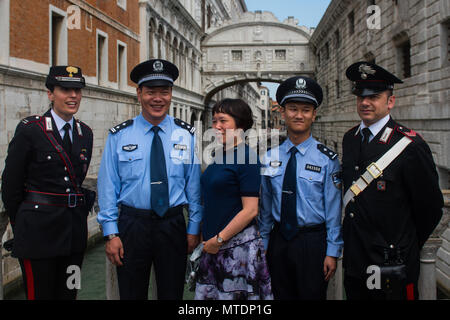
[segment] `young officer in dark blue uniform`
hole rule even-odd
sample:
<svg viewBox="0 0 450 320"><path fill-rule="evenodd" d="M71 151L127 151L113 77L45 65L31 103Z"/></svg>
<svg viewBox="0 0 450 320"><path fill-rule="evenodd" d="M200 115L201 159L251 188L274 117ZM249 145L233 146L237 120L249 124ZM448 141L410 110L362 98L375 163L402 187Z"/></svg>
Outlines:
<svg viewBox="0 0 450 320"><path fill-rule="evenodd" d="M86 85L80 68L71 66L52 66L47 77L46 84L48 95L53 107L42 116L33 116L23 119L18 125L14 136L9 145L5 168L2 177L2 198L13 229L14 239L12 255L19 258L28 299L76 299L76 279L73 283L74 287L68 288L67 281L74 269L69 266L81 266L87 241L87 217L94 200L93 193L81 187L88 170L92 152L93 135L91 130L87 125L73 117L79 108L82 95L81 89Z"/></svg>
<svg viewBox="0 0 450 320"><path fill-rule="evenodd" d="M171 103L173 82L177 79L179 73L176 66L165 60L155 59L141 63L134 68L130 75L131 80L138 85L137 96L142 108L142 114L111 129L107 140L100 167L98 179L99 202L100 210L98 218L106 238L106 255L117 268L120 295L120 299L147 299L150 271L153 263L155 271L158 299L182 299L188 250L192 251L199 242L200 222L202 218L202 208L200 204L200 164L195 155L195 145L194 128L180 120L167 115ZM189 221L187 231L182 208L189 203Z"/></svg>
<svg viewBox="0 0 450 320"><path fill-rule="evenodd" d="M269 151L263 161L260 222L260 228L267 253L267 257L272 283L272 288L275 299L325 300L326 296L327 283L336 270L336 261L342 251L341 216L340 165L337 155L312 137L311 128L316 116L316 108L321 104L323 95L321 87L312 79L304 77L293 77L282 83L277 90L276 99L282 107L282 115L288 131L288 139L280 146Z"/></svg>
<svg viewBox="0 0 450 320"><path fill-rule="evenodd" d="M352 94L356 95L357 111L361 119L361 123L348 131L343 138L343 175L345 216L343 224L344 246L344 282L347 299L418 299L417 285L420 268L419 256L421 248L438 223L442 215L443 199L438 183L438 177L432 155L427 144L418 134L393 120L390 113L395 104L395 97L393 93L394 84L403 82L386 70L377 65L366 62L357 62L349 67L346 72L347 78L353 82ZM373 270L374 266L379 268L377 281ZM393 150L398 153L391 157Z"/></svg>

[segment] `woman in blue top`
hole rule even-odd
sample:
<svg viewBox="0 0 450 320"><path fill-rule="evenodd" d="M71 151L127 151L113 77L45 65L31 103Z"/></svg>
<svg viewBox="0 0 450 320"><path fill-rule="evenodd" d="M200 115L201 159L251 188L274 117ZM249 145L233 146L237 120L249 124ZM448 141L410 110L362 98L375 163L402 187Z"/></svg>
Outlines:
<svg viewBox="0 0 450 320"><path fill-rule="evenodd" d="M195 299L201 300L208 299L230 300L243 299L273 299L270 278L266 262L263 244L255 220L258 213L258 203L261 179L260 174L260 164L255 152L244 143L242 132L251 128L253 124L253 119L250 107L243 101L239 99L225 99L217 103L213 108L213 127L222 146L215 151L213 163L207 167L201 178L202 195L204 204L204 212L202 228L204 251L200 259L196 288Z"/></svg>

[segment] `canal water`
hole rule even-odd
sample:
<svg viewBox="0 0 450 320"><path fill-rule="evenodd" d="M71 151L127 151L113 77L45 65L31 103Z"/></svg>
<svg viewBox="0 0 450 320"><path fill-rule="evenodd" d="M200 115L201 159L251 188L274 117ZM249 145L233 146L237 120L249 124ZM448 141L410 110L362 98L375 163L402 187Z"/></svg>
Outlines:
<svg viewBox="0 0 450 320"><path fill-rule="evenodd" d="M77 300L106 300L106 286L105 282L106 260L104 249L104 244L102 241L92 247L86 252L82 267L81 284L81 288L78 293ZM25 300L25 294L23 288L6 295L4 300ZM183 300L192 300L194 297L194 292L191 292L185 287ZM152 288L149 288L149 298L153 297L151 293Z"/></svg>

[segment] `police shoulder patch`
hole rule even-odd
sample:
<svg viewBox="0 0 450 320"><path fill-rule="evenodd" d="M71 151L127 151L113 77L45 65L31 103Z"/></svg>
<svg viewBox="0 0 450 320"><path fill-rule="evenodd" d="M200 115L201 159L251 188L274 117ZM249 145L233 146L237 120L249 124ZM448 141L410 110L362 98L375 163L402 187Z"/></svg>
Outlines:
<svg viewBox="0 0 450 320"><path fill-rule="evenodd" d="M338 156L337 153L336 153L328 148L324 145L322 144L318 144L317 147L317 149L327 156L329 158L332 160L333 160Z"/></svg>
<svg viewBox="0 0 450 320"><path fill-rule="evenodd" d="M190 132L191 135L193 135L195 131L195 127L194 127L187 123L177 118L174 118L174 121L176 125Z"/></svg>
<svg viewBox="0 0 450 320"><path fill-rule="evenodd" d="M129 126L133 123L133 119L130 119L126 121L109 129L109 130L112 134L116 134L117 133L121 130Z"/></svg>
<svg viewBox="0 0 450 320"><path fill-rule="evenodd" d="M30 116L23 119L20 121L24 124L29 124L35 122L37 122L41 120L41 116L37 115L33 115L35 116Z"/></svg>

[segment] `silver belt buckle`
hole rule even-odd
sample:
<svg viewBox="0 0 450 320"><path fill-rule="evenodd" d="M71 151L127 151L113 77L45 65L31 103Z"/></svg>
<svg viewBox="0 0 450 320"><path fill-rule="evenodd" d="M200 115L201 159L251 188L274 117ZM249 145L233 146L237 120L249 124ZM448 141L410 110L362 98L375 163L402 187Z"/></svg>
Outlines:
<svg viewBox="0 0 450 320"><path fill-rule="evenodd" d="M77 203L77 194L71 193L68 196L68 206L69 208L73 208L76 207Z"/></svg>

